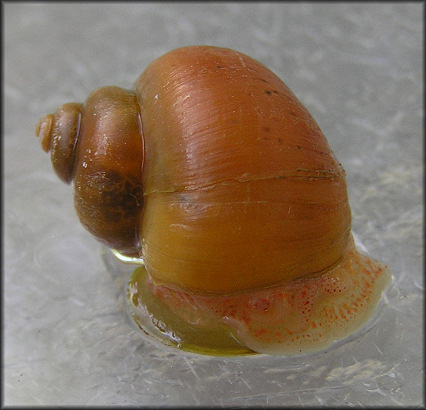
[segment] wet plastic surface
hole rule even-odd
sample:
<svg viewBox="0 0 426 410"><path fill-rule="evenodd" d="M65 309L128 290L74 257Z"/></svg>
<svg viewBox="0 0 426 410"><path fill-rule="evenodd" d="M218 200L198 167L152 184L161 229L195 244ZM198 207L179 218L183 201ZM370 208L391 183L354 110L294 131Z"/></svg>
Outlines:
<svg viewBox="0 0 426 410"><path fill-rule="evenodd" d="M423 4L279 4L160 4L45 4L5 3L4 10L4 247L4 310L3 403L7 405L325 405L423 405L423 283L422 124L423 117L422 36ZM34 135L35 121L64 102L83 101L92 90L105 84L130 88L142 70L155 58L176 47L192 44L211 44L233 48L258 59L280 76L312 113L346 171L355 237L371 256L390 265L395 279L373 324L356 336L323 352L297 357L252 356L228 358L203 356L177 351L147 340L129 319L123 303L124 286L131 272L110 262L102 247L80 226L72 205L72 188L61 183L53 173L48 156L42 152Z"/></svg>

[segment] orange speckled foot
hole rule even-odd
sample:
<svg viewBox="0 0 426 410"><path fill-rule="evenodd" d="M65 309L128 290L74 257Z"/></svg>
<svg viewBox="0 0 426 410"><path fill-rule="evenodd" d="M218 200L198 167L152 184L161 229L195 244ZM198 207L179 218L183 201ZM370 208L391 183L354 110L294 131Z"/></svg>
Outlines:
<svg viewBox="0 0 426 410"><path fill-rule="evenodd" d="M212 327L219 322L227 325L233 335L241 344L258 353L281 354L288 355L305 353L324 349L337 340L347 337L365 324L372 315L380 300L382 293L390 282L391 274L386 265L361 254L352 245L338 265L318 276L288 282L276 287L245 293L222 296L190 293L164 285L156 285L150 280L148 285L153 293L182 318L189 323L205 328Z"/></svg>

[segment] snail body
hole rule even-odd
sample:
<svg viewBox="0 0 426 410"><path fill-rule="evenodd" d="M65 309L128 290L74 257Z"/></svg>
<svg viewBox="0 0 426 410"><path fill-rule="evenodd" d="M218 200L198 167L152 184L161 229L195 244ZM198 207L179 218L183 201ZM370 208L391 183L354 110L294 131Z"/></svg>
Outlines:
<svg viewBox="0 0 426 410"><path fill-rule="evenodd" d="M115 87L103 87L90 95L84 104L66 104L54 114L45 117L39 122L36 132L45 151L50 150L54 169L65 183L74 182L74 204L82 224L100 241L124 255L141 258L147 274L144 283L162 304L179 313L182 320L191 323L195 310L202 312L197 319L198 323L224 323L247 344L248 339L256 340L249 349L279 353L292 352L282 333L272 329L296 326L276 307L271 315L271 295L281 289L281 300L297 293L297 286L319 286L328 276L330 284L345 279L346 284L368 265L355 249L351 233L351 217L344 170L335 157L325 137L311 115L284 83L263 65L247 56L229 49L202 46L178 48L152 62L136 81L132 91ZM355 290L348 284L343 293L351 294L337 303L361 304L366 307L357 309L345 330L350 333L371 315L389 278L387 268L374 260L370 284ZM333 329L323 331L329 335L309 344L309 335L291 344L299 352L332 342L335 334ZM252 296L261 291L268 317L259 317ZM309 301L324 306L334 285L329 285ZM263 319L271 323L266 337L259 337L258 325ZM315 320L312 315L303 331L306 336ZM136 297L137 291L129 296L135 306L143 302ZM246 318L246 331L241 330L242 317ZM235 318L229 311L229 303L234 307ZM332 319L323 317L324 324Z"/></svg>

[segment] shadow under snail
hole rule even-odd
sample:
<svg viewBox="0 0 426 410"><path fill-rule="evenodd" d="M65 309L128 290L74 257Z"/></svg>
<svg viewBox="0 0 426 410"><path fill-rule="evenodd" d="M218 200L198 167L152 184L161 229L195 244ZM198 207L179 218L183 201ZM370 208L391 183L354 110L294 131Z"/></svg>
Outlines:
<svg viewBox="0 0 426 410"><path fill-rule="evenodd" d="M85 228L101 242L121 255L142 261L129 281L128 296L133 318L144 331L160 338L164 343L204 354L249 354L254 352L289 355L321 350L361 328L373 314L384 290L392 278L387 266L356 251L351 230L351 211L348 203L345 173L316 122L287 86L271 71L250 57L229 49L207 46L191 46L173 50L151 63L136 81L132 90L105 86L91 93L84 104L68 103L39 121L35 130L43 149L50 152L53 167L60 179L67 183L74 181L74 201L77 214Z"/></svg>

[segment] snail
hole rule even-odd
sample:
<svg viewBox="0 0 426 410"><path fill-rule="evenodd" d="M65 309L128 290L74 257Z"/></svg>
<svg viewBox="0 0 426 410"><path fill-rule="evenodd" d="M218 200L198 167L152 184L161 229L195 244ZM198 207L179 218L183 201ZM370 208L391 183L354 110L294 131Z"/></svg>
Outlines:
<svg viewBox="0 0 426 410"><path fill-rule="evenodd" d="M74 184L74 205L81 223L94 237L118 254L140 263L129 282L128 296L133 318L143 330L178 348L209 354L241 354L264 353L288 355L319 351L357 331L370 319L392 277L389 267L356 250L351 229L351 212L348 200L345 171L337 160L320 128L307 110L282 80L258 61L231 49L209 46L188 46L171 51L153 61L139 77L131 90L108 86L94 91L83 104L69 103L41 119L35 128L43 150L50 153L53 168L62 181Z"/></svg>

